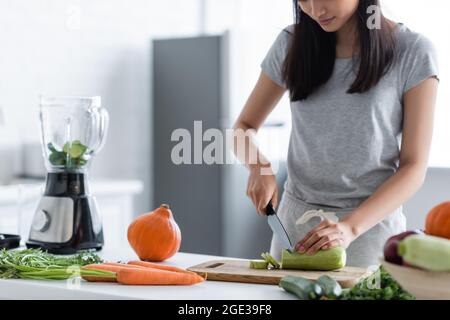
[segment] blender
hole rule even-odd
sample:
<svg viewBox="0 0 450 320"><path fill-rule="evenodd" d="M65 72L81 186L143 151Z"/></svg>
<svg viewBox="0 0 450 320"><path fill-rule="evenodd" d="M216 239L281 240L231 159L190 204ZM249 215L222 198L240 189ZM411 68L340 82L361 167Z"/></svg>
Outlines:
<svg viewBox="0 0 450 320"><path fill-rule="evenodd" d="M45 190L36 210L31 225L27 247L39 247L51 253L60 254L70 254L82 250L92 249L100 250L104 243L102 225L96 201L89 191L88 176L89 166L94 156L104 145L108 127L109 119L107 111L101 105L101 97L40 97L39 115L40 119L42 149L47 172Z"/></svg>

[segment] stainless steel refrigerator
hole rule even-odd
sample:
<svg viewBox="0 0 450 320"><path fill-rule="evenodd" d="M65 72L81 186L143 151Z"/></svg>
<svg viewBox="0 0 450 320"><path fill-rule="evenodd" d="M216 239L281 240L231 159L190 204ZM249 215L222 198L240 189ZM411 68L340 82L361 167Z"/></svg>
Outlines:
<svg viewBox="0 0 450 320"><path fill-rule="evenodd" d="M210 128L224 130L232 127L236 117L232 110L243 106L234 106L231 98L233 89L237 84L231 79L238 79L240 71L231 67L231 57L238 55L230 32L222 35L172 39L160 39L152 41L152 82L152 157L153 169L152 190L153 208L168 202L174 213L174 217L179 225L182 233L181 251L206 254L248 258L259 257L260 253L269 249L272 234L264 217L258 216L250 201L246 196L247 174L246 170L242 165L173 164L171 157L172 148L178 143L170 140L175 129L184 128L191 132L193 140L199 138L194 136L194 121L202 121L203 132ZM284 163L281 163L278 178L281 189L285 178ZM201 142L201 147L205 147L210 142Z"/></svg>

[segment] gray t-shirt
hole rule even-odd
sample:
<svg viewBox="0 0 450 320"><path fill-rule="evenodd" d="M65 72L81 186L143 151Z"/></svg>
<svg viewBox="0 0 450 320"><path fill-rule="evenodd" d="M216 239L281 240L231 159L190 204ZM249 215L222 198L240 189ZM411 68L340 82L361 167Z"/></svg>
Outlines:
<svg viewBox="0 0 450 320"><path fill-rule="evenodd" d="M429 77L438 76L437 56L434 46L426 37L409 29L403 24L398 24L395 30L398 55L393 66L375 87L362 94L347 94L346 92L355 79L358 66L358 58L336 59L333 73L329 81L303 101L291 102L292 126L288 156L288 176L285 186L285 192L308 203L340 208L355 208L374 193L378 187L398 170L403 120L403 94ZM292 35L292 25L280 33L261 64L262 71L279 85L285 87L282 75L282 67Z"/></svg>

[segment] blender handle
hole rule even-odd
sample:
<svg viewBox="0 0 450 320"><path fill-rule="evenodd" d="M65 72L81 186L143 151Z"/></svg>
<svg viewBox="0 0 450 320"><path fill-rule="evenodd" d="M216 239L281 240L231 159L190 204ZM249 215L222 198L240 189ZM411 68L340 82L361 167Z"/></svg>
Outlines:
<svg viewBox="0 0 450 320"><path fill-rule="evenodd" d="M99 134L97 144L93 147L94 153L97 153L104 146L106 139L107 132L109 127L109 115L106 109L102 108L99 108L94 111L98 111L92 113L93 121L95 125L99 130Z"/></svg>

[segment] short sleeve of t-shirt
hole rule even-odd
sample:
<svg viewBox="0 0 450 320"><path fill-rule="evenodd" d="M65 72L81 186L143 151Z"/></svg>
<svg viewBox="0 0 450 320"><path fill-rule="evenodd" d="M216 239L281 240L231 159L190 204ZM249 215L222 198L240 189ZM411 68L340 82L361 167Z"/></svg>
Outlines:
<svg viewBox="0 0 450 320"><path fill-rule="evenodd" d="M432 42L426 37L420 34L416 34L417 37L414 42L410 45L407 53L404 57L402 72L403 94L418 85L425 80L431 77L436 77L439 81L438 59L436 50Z"/></svg>
<svg viewBox="0 0 450 320"><path fill-rule="evenodd" d="M289 47L290 40L292 36L292 27L287 27L280 32L272 45L266 55L261 64L262 71L281 87L285 87L285 83L284 81L282 72L284 61L286 57Z"/></svg>

